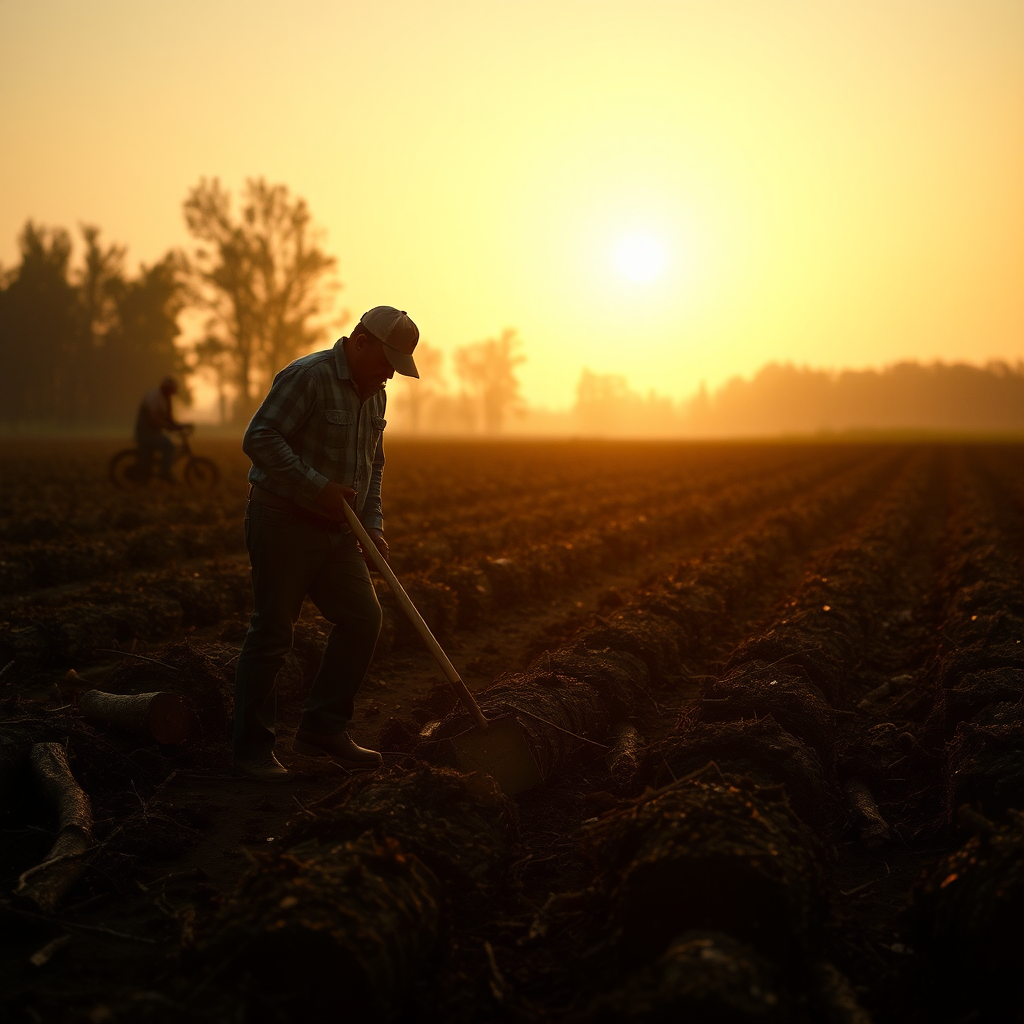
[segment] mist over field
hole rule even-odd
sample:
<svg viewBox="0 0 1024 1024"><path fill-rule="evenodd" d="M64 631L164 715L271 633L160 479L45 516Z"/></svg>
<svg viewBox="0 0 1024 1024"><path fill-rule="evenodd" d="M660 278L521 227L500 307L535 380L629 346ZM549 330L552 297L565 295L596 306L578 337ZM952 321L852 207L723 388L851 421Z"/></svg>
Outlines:
<svg viewBox="0 0 1024 1024"><path fill-rule="evenodd" d="M70 232L27 224L21 235L21 263L0 276L0 428L13 434L88 429L129 430L140 397L167 373L184 378L192 392L185 396L200 423L241 430L277 372L292 358L329 344L334 336L326 322L336 285L333 258L307 244L308 210L282 186L270 187L256 182L250 198L264 219L242 244L235 235L220 237L220 260L169 251L162 260L131 275L126 268L126 247L104 242L96 227L83 229L84 257L76 262ZM455 347L450 353L425 341L417 348L421 379L396 377L389 387L391 433L452 436L747 437L857 430L923 430L955 432L1018 432L1024 429L1024 363L984 365L903 362L878 369L829 371L770 362L749 379L737 376L710 390L703 385L687 399L675 400L653 389L639 394L625 374L600 374L584 366L578 371L573 405L554 411L528 404L519 378L530 357L515 328L496 337ZM228 218L228 197L215 185L200 184L185 207L201 238L227 231L202 204L213 203ZM250 281L243 290L224 287L225 246L249 247L230 258L249 268ZM203 335L188 337L181 324L205 317ZM271 265L261 268L253 252L271 253Z"/></svg>
<svg viewBox="0 0 1024 1024"><path fill-rule="evenodd" d="M570 409L558 413L522 405L507 418L504 432L510 435L695 438L800 435L849 431L911 431L1016 433L1024 430L1024 365L995 364L986 366L902 363L875 370L830 371L770 363L750 379L735 377L712 391L702 386L691 398L675 401L651 391L644 395L632 390L626 377L582 372L576 388L576 401ZM399 431L417 433L480 433L480 400L462 395L433 394L425 400L412 395L418 385L397 382L391 422ZM415 420L410 408L417 404Z"/></svg>

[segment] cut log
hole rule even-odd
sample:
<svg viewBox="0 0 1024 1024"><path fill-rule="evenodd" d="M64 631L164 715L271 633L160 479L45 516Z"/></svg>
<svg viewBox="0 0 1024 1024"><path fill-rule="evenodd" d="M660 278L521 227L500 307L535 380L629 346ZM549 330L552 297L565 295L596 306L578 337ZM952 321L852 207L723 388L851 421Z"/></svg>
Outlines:
<svg viewBox="0 0 1024 1024"><path fill-rule="evenodd" d="M111 725L164 746L179 745L187 740L189 732L189 712L185 700L181 695L164 691L129 695L114 694L93 690L82 695L79 700L79 706L84 718L94 724Z"/></svg>
<svg viewBox="0 0 1024 1024"><path fill-rule="evenodd" d="M880 813L871 791L863 780L851 777L844 785L844 792L858 828L862 842L869 848L880 848L889 844L892 838L888 824Z"/></svg>
<svg viewBox="0 0 1024 1024"><path fill-rule="evenodd" d="M621 792L628 789L638 772L644 741L636 727L629 723L619 723L614 732L614 743L605 760L616 789Z"/></svg>
<svg viewBox="0 0 1024 1024"><path fill-rule="evenodd" d="M64 749L60 743L35 743L30 753L31 766L46 801L56 810L58 822L56 841L44 860L21 875L15 894L20 899L27 901L46 913L52 913L84 871L83 856L93 848L92 827L93 819L90 801L75 779L68 765Z"/></svg>
<svg viewBox="0 0 1024 1024"><path fill-rule="evenodd" d="M127 695L139 695L164 689L182 695L189 703L207 740L217 740L224 736L233 699L233 684L222 669L223 659L216 661L211 658L206 648L187 639L166 645L156 653L157 662L127 658L116 666L104 684L106 692Z"/></svg>

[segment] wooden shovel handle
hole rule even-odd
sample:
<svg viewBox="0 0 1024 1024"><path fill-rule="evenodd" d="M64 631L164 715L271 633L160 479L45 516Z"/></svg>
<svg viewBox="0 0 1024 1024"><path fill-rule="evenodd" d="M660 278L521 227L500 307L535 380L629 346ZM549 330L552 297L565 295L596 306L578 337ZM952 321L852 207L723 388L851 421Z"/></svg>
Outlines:
<svg viewBox="0 0 1024 1024"><path fill-rule="evenodd" d="M364 549L371 557L414 626L421 636L458 696L480 728L487 729L488 723L479 706L411 600L400 582L347 501L343 507L347 521Z"/></svg>

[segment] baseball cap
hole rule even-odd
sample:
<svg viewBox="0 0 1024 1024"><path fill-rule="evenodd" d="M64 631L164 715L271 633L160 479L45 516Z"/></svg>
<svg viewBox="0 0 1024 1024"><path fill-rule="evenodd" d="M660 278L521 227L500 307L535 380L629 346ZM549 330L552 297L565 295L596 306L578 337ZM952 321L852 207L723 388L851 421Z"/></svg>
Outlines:
<svg viewBox="0 0 1024 1024"><path fill-rule="evenodd" d="M372 308L361 316L360 321L372 335L382 342L386 358L397 372L406 376L418 378L419 374L412 355L420 337L418 328L405 311L384 305Z"/></svg>

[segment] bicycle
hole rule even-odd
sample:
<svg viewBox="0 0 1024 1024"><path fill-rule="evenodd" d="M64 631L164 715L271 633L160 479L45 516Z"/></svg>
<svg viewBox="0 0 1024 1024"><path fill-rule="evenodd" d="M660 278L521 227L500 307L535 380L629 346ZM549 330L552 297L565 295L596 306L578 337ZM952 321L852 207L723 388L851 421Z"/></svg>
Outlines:
<svg viewBox="0 0 1024 1024"><path fill-rule="evenodd" d="M212 491L219 483L220 473L216 464L211 459L193 454L188 439L195 428L189 426L176 429L180 436L180 442L176 447L171 466L185 459L182 475L184 482L191 490L202 493ZM146 458L138 448L129 448L116 453L110 460L108 471L111 482L120 489L137 489L148 485L153 475L154 461L159 457L156 451L149 452Z"/></svg>

